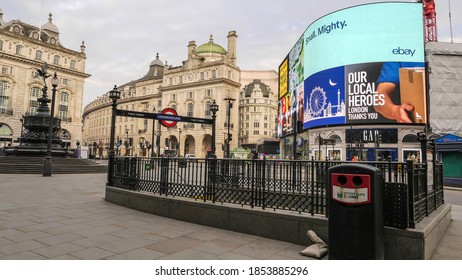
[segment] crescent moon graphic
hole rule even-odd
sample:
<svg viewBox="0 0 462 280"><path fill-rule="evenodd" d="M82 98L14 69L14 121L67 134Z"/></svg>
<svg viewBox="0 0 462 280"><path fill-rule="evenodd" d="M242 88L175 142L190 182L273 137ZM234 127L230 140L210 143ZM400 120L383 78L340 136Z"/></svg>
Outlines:
<svg viewBox="0 0 462 280"><path fill-rule="evenodd" d="M333 86L337 85L337 83L335 83L330 79L329 78L329 83L332 87Z"/></svg>

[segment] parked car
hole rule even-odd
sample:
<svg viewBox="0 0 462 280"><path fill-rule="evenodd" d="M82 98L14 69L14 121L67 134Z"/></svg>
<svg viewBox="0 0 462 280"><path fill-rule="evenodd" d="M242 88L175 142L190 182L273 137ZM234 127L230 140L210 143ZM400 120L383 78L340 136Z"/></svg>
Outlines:
<svg viewBox="0 0 462 280"><path fill-rule="evenodd" d="M198 158L193 154L185 154L185 155L184 157L189 160L192 161L198 161Z"/></svg>

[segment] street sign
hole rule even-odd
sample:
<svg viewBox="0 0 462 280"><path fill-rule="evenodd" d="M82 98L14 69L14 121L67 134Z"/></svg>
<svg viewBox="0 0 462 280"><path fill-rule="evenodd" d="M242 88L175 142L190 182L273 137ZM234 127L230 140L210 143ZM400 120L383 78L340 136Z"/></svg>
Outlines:
<svg viewBox="0 0 462 280"><path fill-rule="evenodd" d="M123 110L116 110L116 115L119 116L132 117L139 118L152 119L159 120L165 126L170 127L175 126L177 122L185 122L192 123L207 124L212 125L214 120L210 119L180 116L177 115L175 110L170 108L165 108L161 114L154 113L142 112Z"/></svg>
<svg viewBox="0 0 462 280"><path fill-rule="evenodd" d="M163 115L158 115L158 119L161 120L161 124L165 127L172 127L176 125L178 120L182 119L180 118L182 117L177 117L177 111L171 108L166 108L161 111L161 114Z"/></svg>

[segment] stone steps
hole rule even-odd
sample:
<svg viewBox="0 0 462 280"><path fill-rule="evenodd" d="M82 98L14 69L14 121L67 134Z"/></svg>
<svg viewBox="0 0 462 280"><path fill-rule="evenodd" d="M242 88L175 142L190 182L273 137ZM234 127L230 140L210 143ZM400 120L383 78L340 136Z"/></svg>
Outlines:
<svg viewBox="0 0 462 280"><path fill-rule="evenodd" d="M63 158L52 158L52 174L72 174L107 173L107 165L95 163L94 161L85 159ZM0 174L41 174L43 170L43 157L0 157Z"/></svg>

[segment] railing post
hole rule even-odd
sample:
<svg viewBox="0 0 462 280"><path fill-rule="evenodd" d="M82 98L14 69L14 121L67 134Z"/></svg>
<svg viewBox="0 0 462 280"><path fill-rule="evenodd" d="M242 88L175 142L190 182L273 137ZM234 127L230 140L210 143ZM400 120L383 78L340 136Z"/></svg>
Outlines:
<svg viewBox="0 0 462 280"><path fill-rule="evenodd" d="M262 177L261 182L261 197L262 209L264 210L266 206L266 168L266 158L264 155L262 162L262 169L261 173Z"/></svg>
<svg viewBox="0 0 462 280"><path fill-rule="evenodd" d="M408 182L408 199L409 219L409 227L414 228L415 228L415 194L414 196L415 190L415 178L414 161L412 160L407 160L407 164Z"/></svg>
<svg viewBox="0 0 462 280"><path fill-rule="evenodd" d="M315 172L314 159L314 155L313 157L312 155L310 164L311 188L311 198L310 196L311 204L311 208L310 213L311 211L311 216L314 216L314 206L315 198L315 175L314 177Z"/></svg>
<svg viewBox="0 0 462 280"><path fill-rule="evenodd" d="M167 157L162 157L161 160L161 179L160 192L161 196L163 194L168 195L168 190L167 192L168 186L168 176L169 158Z"/></svg>

